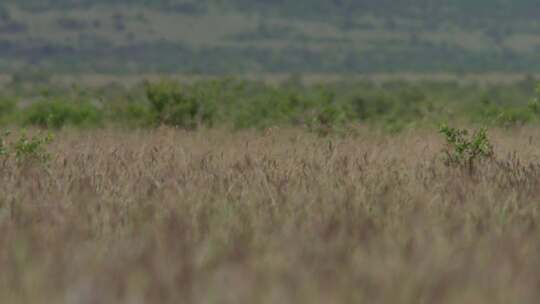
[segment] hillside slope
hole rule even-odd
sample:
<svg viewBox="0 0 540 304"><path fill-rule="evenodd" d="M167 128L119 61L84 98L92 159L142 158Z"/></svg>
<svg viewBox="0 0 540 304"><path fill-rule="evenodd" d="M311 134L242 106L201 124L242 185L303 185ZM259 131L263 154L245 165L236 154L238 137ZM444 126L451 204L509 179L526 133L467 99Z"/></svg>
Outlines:
<svg viewBox="0 0 540 304"><path fill-rule="evenodd" d="M214 0L187 1L161 0L108 1L98 0L28 0L24 1L6 0L0 6L0 70L10 72L30 67L58 72L96 72L119 73L148 72L213 73L266 72L342 73L407 72L540 72L540 26L535 17L540 15L540 8L531 0L495 0L456 1L404 0L400 1L304 0L293 1L237 0L222 1Z"/></svg>

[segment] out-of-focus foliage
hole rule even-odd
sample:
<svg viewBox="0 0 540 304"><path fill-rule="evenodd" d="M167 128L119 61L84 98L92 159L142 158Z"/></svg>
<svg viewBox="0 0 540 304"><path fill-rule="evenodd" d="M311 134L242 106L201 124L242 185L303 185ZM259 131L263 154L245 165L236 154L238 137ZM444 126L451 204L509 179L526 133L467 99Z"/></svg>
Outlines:
<svg viewBox="0 0 540 304"><path fill-rule="evenodd" d="M102 73L171 72L194 74L253 73L280 73L297 72L310 73L437 72L540 72L540 61L536 36L540 33L537 17L540 13L537 3L531 0L454 1L394 0L330 1L322 0L273 1L253 0L119 0L113 1L95 0L5 0L0 3L0 71L19 74L22 67L59 72L98 72ZM35 39L35 32L40 32L40 39Z"/></svg>
<svg viewBox="0 0 540 304"><path fill-rule="evenodd" d="M103 112L98 108L92 104L87 102L74 102L68 101L57 100L53 101L40 101L33 104L23 111L23 117L22 122L27 125L33 125L41 127L54 128L60 128L66 125L80 126L89 127L102 125L103 117Z"/></svg>
<svg viewBox="0 0 540 304"><path fill-rule="evenodd" d="M204 125L211 126L214 118L214 100L201 98L194 93L194 88L184 88L177 83L164 81L156 84L149 84L146 89L146 95L151 107L153 113L157 122L161 124L171 125L188 129L193 129L200 125Z"/></svg>
<svg viewBox="0 0 540 304"><path fill-rule="evenodd" d="M0 123L38 126L43 128L120 126L129 127L155 127L163 124L189 130L200 128L223 127L235 129L255 128L264 129L275 126L301 127L323 135L327 134L348 132L357 125L366 125L392 132L421 127L435 127L442 121L477 124L510 128L539 121L539 107L535 92L535 79L529 79L515 84L482 86L452 82L408 82L400 81L377 83L366 81L310 85L289 81L279 85L269 85L259 82L225 78L184 83L168 80L137 85L129 89L112 86L90 89L50 85L34 88L15 85L6 88L0 96Z"/></svg>

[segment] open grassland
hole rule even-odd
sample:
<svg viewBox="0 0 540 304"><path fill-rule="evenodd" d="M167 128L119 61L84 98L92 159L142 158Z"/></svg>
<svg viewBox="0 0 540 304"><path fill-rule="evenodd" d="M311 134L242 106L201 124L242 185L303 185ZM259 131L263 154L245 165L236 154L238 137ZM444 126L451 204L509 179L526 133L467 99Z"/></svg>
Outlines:
<svg viewBox="0 0 540 304"><path fill-rule="evenodd" d="M126 131L106 129L82 131L63 129L47 149L51 156L47 163L19 162L15 157L3 156L0 169L0 298L7 303L477 303L537 303L540 296L540 213L540 133L538 127L524 127L507 130L492 129L488 135L495 149L495 157L479 162L474 172L446 166L440 156L445 143L439 135L428 131L407 131L393 136L360 129L355 136L323 137L298 129L269 129L265 132L243 131L232 133L217 129L188 132L172 128Z"/></svg>

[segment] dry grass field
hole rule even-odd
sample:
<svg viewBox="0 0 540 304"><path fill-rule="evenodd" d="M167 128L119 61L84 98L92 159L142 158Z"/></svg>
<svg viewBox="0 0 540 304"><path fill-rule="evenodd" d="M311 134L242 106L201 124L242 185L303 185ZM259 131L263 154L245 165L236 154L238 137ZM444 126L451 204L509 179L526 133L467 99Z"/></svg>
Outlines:
<svg viewBox="0 0 540 304"><path fill-rule="evenodd" d="M5 303L311 303L537 303L540 298L540 130L533 127L510 131L491 130L489 136L495 148L496 158L479 164L475 173L445 166L440 157L444 142L436 132L413 131L395 136L371 134L366 130L353 137L320 138L304 131L278 129L267 133L211 131L184 132L172 129L145 131L97 130L93 131L60 131L49 148L52 158L47 165L20 166L12 158L0 161L0 299Z"/></svg>

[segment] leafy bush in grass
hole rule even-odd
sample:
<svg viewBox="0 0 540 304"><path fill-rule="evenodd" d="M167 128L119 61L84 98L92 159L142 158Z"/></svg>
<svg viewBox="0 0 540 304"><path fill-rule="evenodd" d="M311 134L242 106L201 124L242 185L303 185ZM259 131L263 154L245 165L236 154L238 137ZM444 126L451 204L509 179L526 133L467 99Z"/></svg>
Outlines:
<svg viewBox="0 0 540 304"><path fill-rule="evenodd" d="M46 146L52 142L55 137L51 134L37 134L32 136L28 136L24 131L16 141L12 143L12 148L14 152L17 164L22 165L42 164L46 164L51 158L51 156L46 149Z"/></svg>
<svg viewBox="0 0 540 304"><path fill-rule="evenodd" d="M482 128L471 134L468 130L448 127L447 125L442 125L439 130L439 133L445 137L447 144L446 148L443 150L444 156L444 161L447 166L461 167L467 169L470 174L474 173L477 163L483 160L492 158L494 154L493 146L487 136L487 128Z"/></svg>
<svg viewBox="0 0 540 304"><path fill-rule="evenodd" d="M102 125L104 117L103 111L89 102L46 101L42 101L33 104L28 108L26 110L23 123L25 125L31 125L46 128L62 128L63 126L70 125L80 127L94 127Z"/></svg>
<svg viewBox="0 0 540 304"><path fill-rule="evenodd" d="M38 133L31 136L27 135L26 131L23 130L18 137L13 139L9 142L8 137L11 132L4 132L0 133L0 152L1 164L5 165L9 158L13 157L18 166L45 165L51 159L51 155L47 150L47 146L54 140L54 136L48 132L48 134Z"/></svg>

